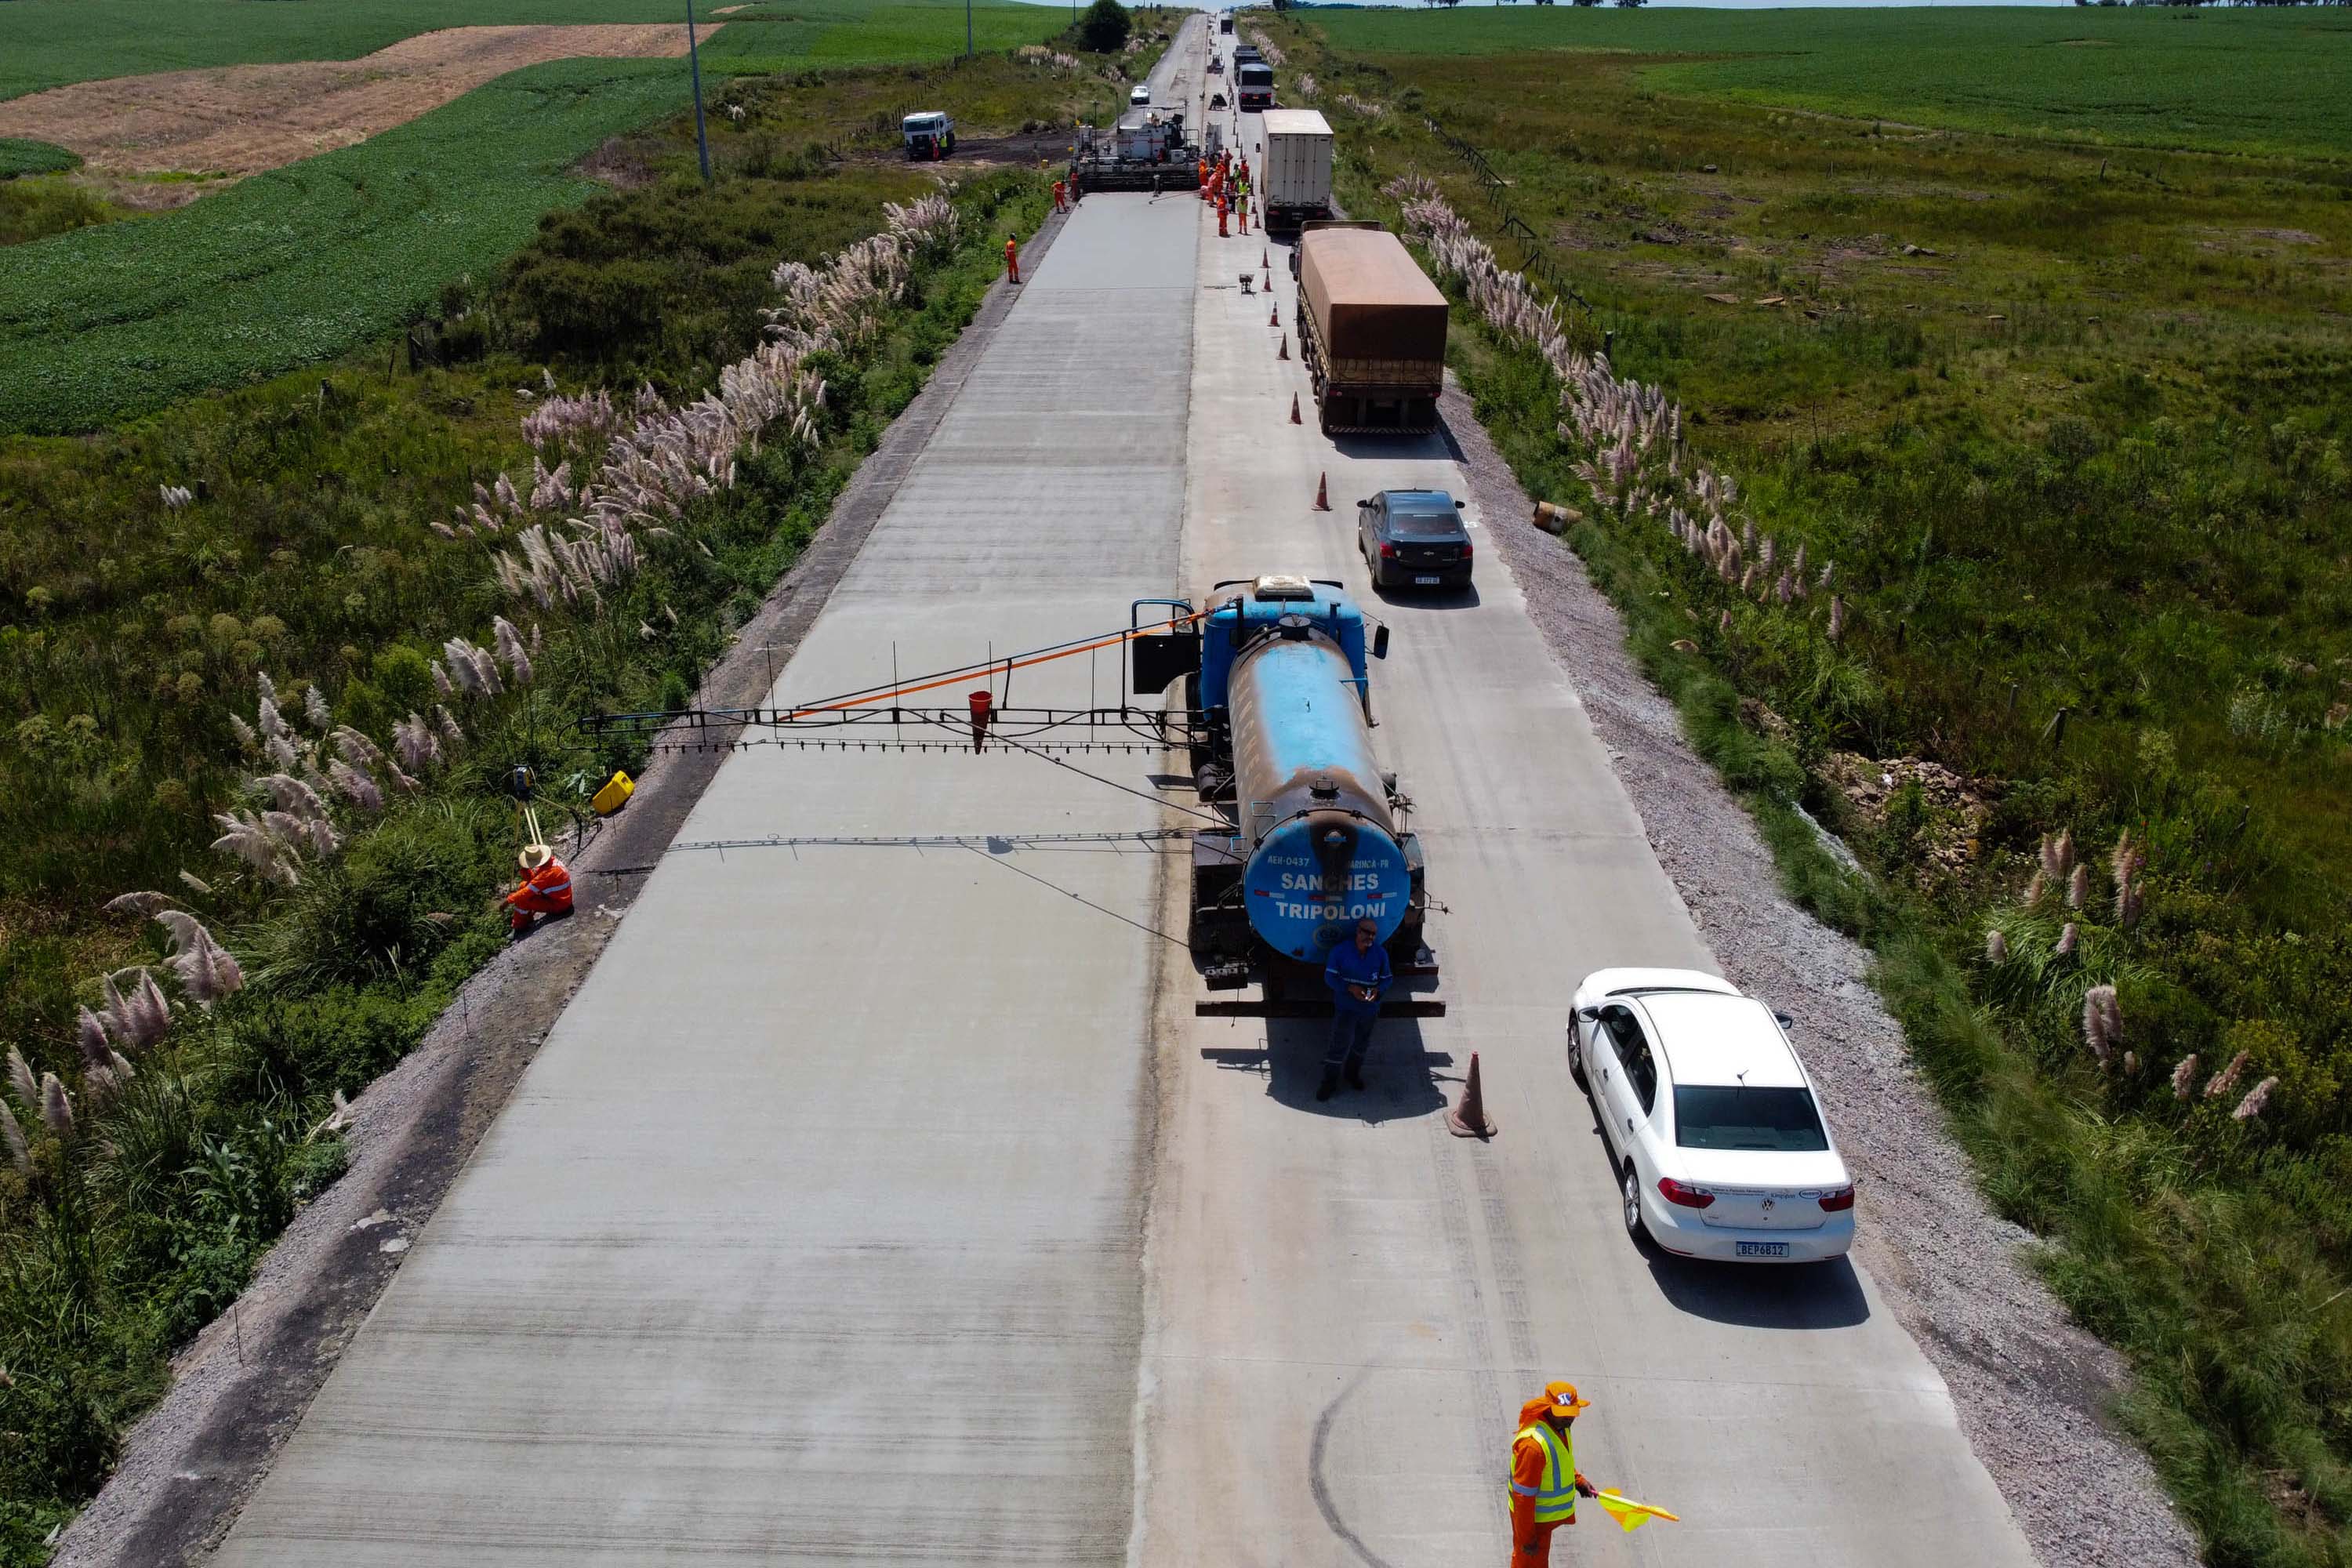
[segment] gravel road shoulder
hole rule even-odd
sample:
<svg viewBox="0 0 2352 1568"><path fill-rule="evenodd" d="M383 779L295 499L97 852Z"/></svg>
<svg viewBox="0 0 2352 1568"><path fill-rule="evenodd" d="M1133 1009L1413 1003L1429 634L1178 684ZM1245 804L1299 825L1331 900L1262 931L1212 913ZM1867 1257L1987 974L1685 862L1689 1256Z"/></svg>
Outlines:
<svg viewBox="0 0 2352 1568"><path fill-rule="evenodd" d="M1626 646L1622 622L1573 552L1529 525L1532 504L1451 381L1440 406L1462 452L1477 505L1551 649L1570 675L1644 823L1648 838L1729 979L1790 1014L1862 1188L1860 1257L1887 1305L1946 1380L1967 1435L2041 1559L2052 1568L2189 1568L2199 1561L2194 1538L2172 1510L2145 1456L2106 1415L2128 1375L2117 1354L2075 1325L2033 1275L2026 1257L2034 1238L1992 1214L1892 1019L1870 985L1868 952L1796 909L1781 893L1776 867L1751 818L1690 748L1674 707L1642 674Z"/></svg>
<svg viewBox="0 0 2352 1568"><path fill-rule="evenodd" d="M241 1298L176 1358L172 1391L128 1434L113 1477L58 1541L56 1568L158 1568L200 1562L224 1536L382 1293L406 1250L468 1159L657 862L725 757L716 752L668 754L646 773L629 806L581 846L563 846L579 892L575 916L538 931L475 973L415 1051L358 1098L345 1136L351 1168L288 1227ZM1018 295L1002 280L838 500L822 531L706 677L697 701L707 707L742 707L764 701L774 670L789 659L921 452ZM1024 266L1041 260L1064 220L1052 216L1023 252Z"/></svg>

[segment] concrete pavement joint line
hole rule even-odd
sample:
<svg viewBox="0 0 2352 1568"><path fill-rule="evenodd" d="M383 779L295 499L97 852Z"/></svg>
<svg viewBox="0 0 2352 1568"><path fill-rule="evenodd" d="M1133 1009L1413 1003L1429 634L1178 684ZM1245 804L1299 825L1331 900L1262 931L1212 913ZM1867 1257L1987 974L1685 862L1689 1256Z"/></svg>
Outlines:
<svg viewBox="0 0 2352 1568"><path fill-rule="evenodd" d="M1167 945L1156 948L1150 966L1145 1020L1145 1069L1138 1102L1136 1184L1140 1242L1136 1252L1136 1300L1139 1328L1129 1424L1129 1528L1124 1558L1127 1568L1142 1568L1147 1542L1152 1418L1160 1393L1156 1371L1160 1336L1160 1287L1151 1238L1160 1221L1166 1114L1172 1092L1162 1075L1174 1070L1172 1053L1160 1049L1158 1021L1169 1002L1168 986L1174 961ZM1164 918L1189 912L1189 879L1171 856L1159 861L1151 906ZM1188 332L1185 395L1179 416L1179 452L1189 452L1193 376ZM1201 40L1187 37L1195 28L1206 39L1209 18L1204 15L1185 18L1169 52L1199 47ZM1180 826L1171 802L1162 801L1162 819L1167 830L1189 840L1192 829ZM1169 596L1183 597L1179 544L1179 577ZM1180 542L1184 520L1180 504L1177 520ZM1189 963L1178 973L1190 980Z"/></svg>

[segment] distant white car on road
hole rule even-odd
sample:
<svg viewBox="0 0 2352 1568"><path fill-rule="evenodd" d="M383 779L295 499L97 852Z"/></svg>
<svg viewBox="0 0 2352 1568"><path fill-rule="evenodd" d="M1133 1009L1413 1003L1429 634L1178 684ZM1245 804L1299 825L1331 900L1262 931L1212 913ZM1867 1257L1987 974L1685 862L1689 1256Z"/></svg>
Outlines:
<svg viewBox="0 0 2352 1568"><path fill-rule="evenodd" d="M1148 84L1139 84L1131 89L1129 99L1131 106L1149 106L1151 102L1151 89Z"/></svg>
<svg viewBox="0 0 2352 1568"><path fill-rule="evenodd" d="M1609 969L1590 974L1578 990L1567 1040L1571 1069L1591 1097L1615 1164L1626 1230L1679 1256L1726 1261L1817 1262L1845 1255L1854 1237L1854 1186L1822 1116L1814 1086L1775 1014L1717 976L1684 970Z"/></svg>

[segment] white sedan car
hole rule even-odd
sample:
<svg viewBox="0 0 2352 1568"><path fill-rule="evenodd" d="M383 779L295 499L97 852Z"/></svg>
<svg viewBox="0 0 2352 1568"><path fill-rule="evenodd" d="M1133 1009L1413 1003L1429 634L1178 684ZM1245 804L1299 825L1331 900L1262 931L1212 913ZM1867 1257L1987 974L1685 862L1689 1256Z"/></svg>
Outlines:
<svg viewBox="0 0 2352 1568"><path fill-rule="evenodd" d="M1148 84L1139 84L1131 89L1129 99L1131 106L1149 106L1151 102L1151 89Z"/></svg>
<svg viewBox="0 0 2352 1568"><path fill-rule="evenodd" d="M1694 971L1612 969L1589 974L1577 994L1567 1041L1571 1068L1591 1096L1618 1172L1626 1229L1676 1255L1716 1260L1803 1262L1843 1257L1853 1242L1854 1187L1822 1115L1814 1087L1774 1013L1719 978Z"/></svg>

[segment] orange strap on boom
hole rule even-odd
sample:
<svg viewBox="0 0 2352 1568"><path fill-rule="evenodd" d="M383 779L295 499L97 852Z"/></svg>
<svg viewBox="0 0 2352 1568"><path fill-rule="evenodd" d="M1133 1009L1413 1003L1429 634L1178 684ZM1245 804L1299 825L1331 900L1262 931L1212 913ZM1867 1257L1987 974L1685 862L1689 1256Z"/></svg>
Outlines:
<svg viewBox="0 0 2352 1568"><path fill-rule="evenodd" d="M1206 617L1207 611L1199 611L1150 626L1134 627L1108 637L1042 653L968 667L948 675L897 687L857 693L828 702L778 710L776 721L788 721L806 715L884 705L896 699L967 682L977 675L1001 670L1009 672L1121 644L1141 636L1157 635L1195 624Z"/></svg>

